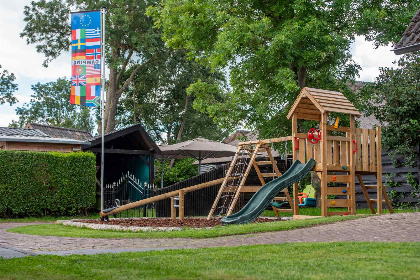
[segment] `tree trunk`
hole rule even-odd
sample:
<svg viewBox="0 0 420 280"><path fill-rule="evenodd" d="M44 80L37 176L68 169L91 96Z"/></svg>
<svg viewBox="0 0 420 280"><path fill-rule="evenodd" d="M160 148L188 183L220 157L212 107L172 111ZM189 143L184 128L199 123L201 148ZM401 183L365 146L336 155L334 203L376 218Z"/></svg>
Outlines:
<svg viewBox="0 0 420 280"><path fill-rule="evenodd" d="M300 89L301 89L306 86L306 67L299 67L298 76L298 85Z"/></svg>
<svg viewBox="0 0 420 280"><path fill-rule="evenodd" d="M184 110L184 114L182 122L180 128L179 128L176 140L177 142L181 139L183 130L185 126L187 114L189 101L189 96L187 93L185 106ZM173 165L175 161L176 160L172 159L169 165L169 168L172 168Z"/></svg>

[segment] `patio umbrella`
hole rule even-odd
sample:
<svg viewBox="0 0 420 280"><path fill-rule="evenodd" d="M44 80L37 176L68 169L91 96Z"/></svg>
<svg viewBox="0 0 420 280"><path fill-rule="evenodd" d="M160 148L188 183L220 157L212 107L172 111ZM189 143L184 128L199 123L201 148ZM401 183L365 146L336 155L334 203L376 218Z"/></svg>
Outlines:
<svg viewBox="0 0 420 280"><path fill-rule="evenodd" d="M237 148L233 146L209 140L202 138L197 138L195 139L186 141L171 145L165 145L159 146L163 158L170 159L175 159L191 157L197 159L199 162L199 174L201 170L201 160L208 158L216 158L230 156L235 155Z"/></svg>

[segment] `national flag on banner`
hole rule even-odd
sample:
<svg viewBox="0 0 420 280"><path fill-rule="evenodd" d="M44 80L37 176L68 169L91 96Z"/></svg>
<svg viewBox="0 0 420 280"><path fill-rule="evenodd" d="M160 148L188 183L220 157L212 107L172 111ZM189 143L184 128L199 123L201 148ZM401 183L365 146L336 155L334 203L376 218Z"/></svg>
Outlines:
<svg viewBox="0 0 420 280"><path fill-rule="evenodd" d="M98 38L102 37L101 36L101 33L99 28L95 29L86 29L85 31L85 35L87 39Z"/></svg>
<svg viewBox="0 0 420 280"><path fill-rule="evenodd" d="M102 84L100 82L100 75L87 75L86 78L86 84L87 82L88 86L91 85L98 85Z"/></svg>
<svg viewBox="0 0 420 280"><path fill-rule="evenodd" d="M85 48L87 49L91 49L100 48L100 38L95 38L93 39L84 39L86 40L85 43Z"/></svg>
<svg viewBox="0 0 420 280"><path fill-rule="evenodd" d="M93 49L86 49L86 59L100 59L101 57L101 49L99 48L95 48Z"/></svg>
<svg viewBox="0 0 420 280"><path fill-rule="evenodd" d="M101 71L101 65L99 64L94 64L92 65L86 65L86 75L100 75Z"/></svg>
<svg viewBox="0 0 420 280"><path fill-rule="evenodd" d="M101 11L92 11L90 12L79 12L71 14L71 38L72 42L71 46L72 60L72 72L70 102L73 104L78 104L84 106L100 106L101 82L101 68L100 59L102 58L101 41Z"/></svg>

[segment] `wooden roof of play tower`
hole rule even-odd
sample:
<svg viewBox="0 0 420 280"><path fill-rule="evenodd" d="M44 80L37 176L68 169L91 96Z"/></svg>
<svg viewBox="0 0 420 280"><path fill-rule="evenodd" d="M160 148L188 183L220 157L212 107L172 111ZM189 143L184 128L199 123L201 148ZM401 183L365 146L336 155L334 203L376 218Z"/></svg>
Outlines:
<svg viewBox="0 0 420 280"><path fill-rule="evenodd" d="M296 113L299 119L316 120L320 120L321 114L328 112L333 112L349 114L359 117L361 116L360 112L353 105L343 94L339 92L305 87L301 91L294 103L287 116L288 120Z"/></svg>

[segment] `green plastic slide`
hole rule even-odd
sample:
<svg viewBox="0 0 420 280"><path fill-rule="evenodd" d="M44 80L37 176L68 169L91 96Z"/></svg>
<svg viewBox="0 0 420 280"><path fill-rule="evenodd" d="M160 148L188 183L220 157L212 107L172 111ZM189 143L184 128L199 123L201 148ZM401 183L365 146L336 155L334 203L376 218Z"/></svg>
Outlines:
<svg viewBox="0 0 420 280"><path fill-rule="evenodd" d="M280 191L294 183L299 182L306 174L312 170L316 163L314 159L310 159L306 164L303 164L297 159L288 170L280 177L268 183L258 190L245 206L238 212L232 215L222 218L222 225L235 224L243 224L251 222L261 215L261 214Z"/></svg>

